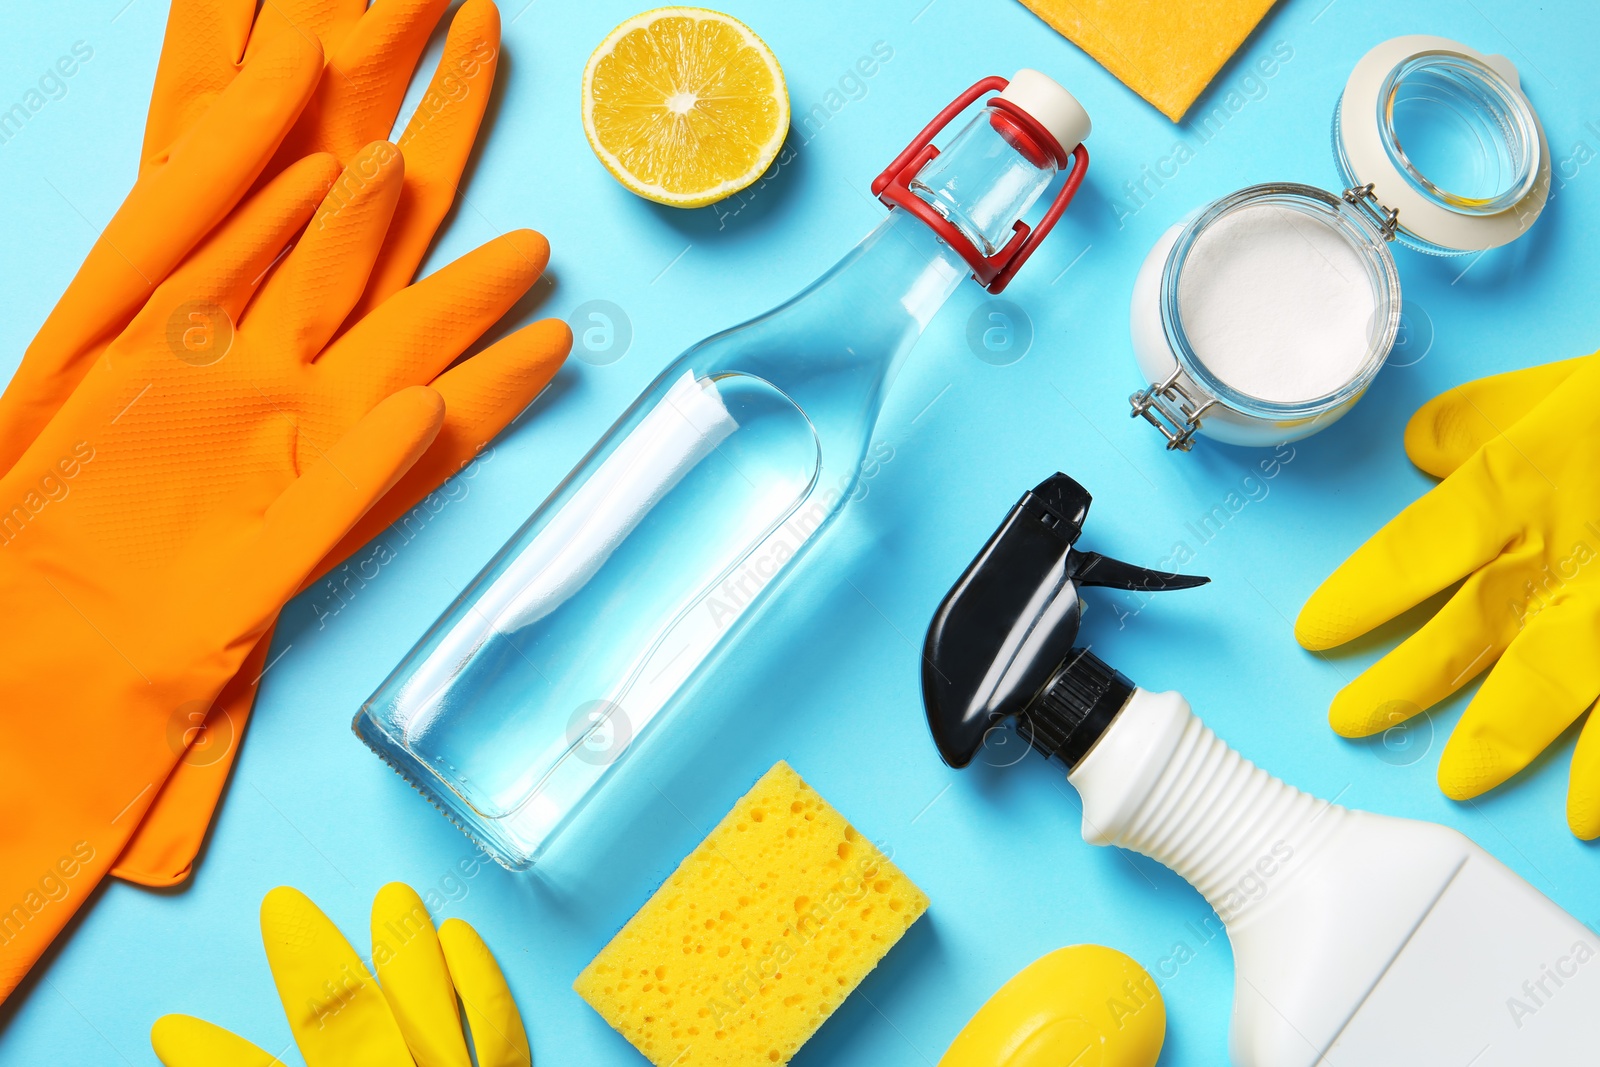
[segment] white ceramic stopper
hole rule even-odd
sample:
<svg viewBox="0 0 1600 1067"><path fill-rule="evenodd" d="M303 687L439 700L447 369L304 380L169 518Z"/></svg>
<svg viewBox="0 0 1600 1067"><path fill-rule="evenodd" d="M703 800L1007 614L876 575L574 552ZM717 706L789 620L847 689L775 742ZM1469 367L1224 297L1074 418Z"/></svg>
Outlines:
<svg viewBox="0 0 1600 1067"><path fill-rule="evenodd" d="M1042 124L1056 139L1069 155L1091 133L1091 121L1086 111L1073 95L1053 79L1035 69L1023 68L1013 75L1007 88L997 95L1022 110Z"/></svg>

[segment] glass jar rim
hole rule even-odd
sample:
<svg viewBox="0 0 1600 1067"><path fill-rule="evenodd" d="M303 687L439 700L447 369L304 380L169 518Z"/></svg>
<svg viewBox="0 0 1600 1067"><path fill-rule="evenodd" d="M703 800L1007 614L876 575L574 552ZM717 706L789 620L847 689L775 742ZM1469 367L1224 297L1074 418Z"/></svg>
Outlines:
<svg viewBox="0 0 1600 1067"><path fill-rule="evenodd" d="M1492 215L1506 210L1521 202L1532 190L1538 178L1541 161L1541 145L1537 123L1527 98L1498 72L1473 56L1442 49L1432 49L1415 54L1396 64L1384 78L1377 96L1377 119L1380 141L1387 156L1409 185L1431 201L1448 210L1469 215ZM1394 103L1397 90L1409 78L1423 72L1442 72L1466 77L1469 87L1483 93L1486 103L1506 116L1506 121L1493 124L1501 131L1505 148L1519 164L1517 177L1506 189L1492 197L1471 197L1447 190L1433 182L1407 155L1394 126Z"/></svg>
<svg viewBox="0 0 1600 1067"><path fill-rule="evenodd" d="M1213 201L1190 219L1176 240L1162 269L1160 307L1163 330L1177 363L1187 376L1217 401L1246 416L1271 421L1305 420L1338 409L1362 394L1385 362L1398 332L1400 312L1400 288L1397 268L1380 231L1366 215L1327 190L1298 183L1265 183L1247 187ZM1378 297L1367 353L1358 371L1338 389L1306 400L1272 401L1244 392L1218 377L1198 355L1183 328L1179 302L1179 285L1184 265L1198 237L1217 220L1245 206L1273 202L1336 222L1333 228L1348 240L1366 265Z"/></svg>

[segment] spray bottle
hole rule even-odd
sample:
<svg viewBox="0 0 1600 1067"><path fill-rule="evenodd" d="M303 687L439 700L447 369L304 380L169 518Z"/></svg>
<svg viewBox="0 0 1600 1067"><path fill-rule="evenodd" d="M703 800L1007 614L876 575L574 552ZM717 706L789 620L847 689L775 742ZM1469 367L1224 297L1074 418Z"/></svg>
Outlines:
<svg viewBox="0 0 1600 1067"><path fill-rule="evenodd" d="M1133 849L1170 867L1197 888L1223 919L1234 954L1236 982L1229 1055L1236 1067L1490 1067L1594 1063L1600 1043L1600 969L1595 934L1465 836L1441 825L1350 810L1303 793L1252 765L1206 728L1180 694L1146 692L1075 642L1082 611L1079 588L1096 584L1158 592L1205 581L1138 568L1074 548L1092 498L1082 486L1059 472L1025 495L940 606L927 637L922 679L928 720L943 759L957 769L972 761L988 733L1013 718L1019 734L1044 756L1062 761L1082 799L1084 840Z"/></svg>

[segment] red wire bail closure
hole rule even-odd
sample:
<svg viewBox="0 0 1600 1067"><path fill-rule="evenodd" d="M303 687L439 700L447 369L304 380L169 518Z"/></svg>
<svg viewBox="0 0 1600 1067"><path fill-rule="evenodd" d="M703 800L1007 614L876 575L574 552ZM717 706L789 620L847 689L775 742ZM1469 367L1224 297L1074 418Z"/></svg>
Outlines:
<svg viewBox="0 0 1600 1067"><path fill-rule="evenodd" d="M944 108L872 183L872 193L888 206L903 208L929 226L969 264L976 280L992 293L1001 293L1062 215L1081 184L1088 165L1088 152L1080 142L1070 154L1071 171L1057 196L1034 230L1020 219L1015 222L1012 236L1002 249L986 258L970 239L926 201L912 193L908 184L940 151L930 142L957 116L986 93L1002 91L1010 84L1006 78L991 76L977 82ZM1017 148L1036 160L1053 159L1059 169L1068 166L1069 154L1040 122L1003 98L988 101L1007 118L1006 134L1019 143Z"/></svg>

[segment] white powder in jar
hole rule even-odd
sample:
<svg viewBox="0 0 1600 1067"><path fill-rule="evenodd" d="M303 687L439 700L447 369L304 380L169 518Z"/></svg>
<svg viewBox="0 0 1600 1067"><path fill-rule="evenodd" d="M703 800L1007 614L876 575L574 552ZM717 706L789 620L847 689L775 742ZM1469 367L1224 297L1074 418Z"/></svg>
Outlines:
<svg viewBox="0 0 1600 1067"><path fill-rule="evenodd" d="M1375 298L1362 257L1349 239L1325 220L1280 205L1258 204L1241 207L1211 222L1194 241L1181 268L1178 290L1179 313L1184 331L1196 355L1222 381L1247 395L1273 402L1307 401L1332 393L1353 379L1364 364L1374 323Z"/></svg>

